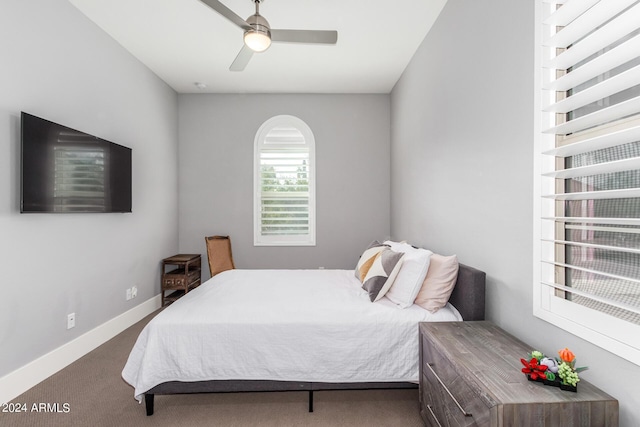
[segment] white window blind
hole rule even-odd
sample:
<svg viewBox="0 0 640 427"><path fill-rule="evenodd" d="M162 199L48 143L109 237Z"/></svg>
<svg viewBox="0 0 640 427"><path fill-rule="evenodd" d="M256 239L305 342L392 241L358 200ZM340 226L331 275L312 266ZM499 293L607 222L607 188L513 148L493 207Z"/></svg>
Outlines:
<svg viewBox="0 0 640 427"><path fill-rule="evenodd" d="M314 144L312 132L301 120L291 116L278 116L266 121L256 135L256 153L255 189L256 193L254 220L254 245L315 245L314 172Z"/></svg>
<svg viewBox="0 0 640 427"><path fill-rule="evenodd" d="M541 122L536 140L538 173L535 206L539 216L536 225L536 282L534 286L534 311L536 315L640 365L640 271L640 0L543 0L538 3L538 90L540 96Z"/></svg>

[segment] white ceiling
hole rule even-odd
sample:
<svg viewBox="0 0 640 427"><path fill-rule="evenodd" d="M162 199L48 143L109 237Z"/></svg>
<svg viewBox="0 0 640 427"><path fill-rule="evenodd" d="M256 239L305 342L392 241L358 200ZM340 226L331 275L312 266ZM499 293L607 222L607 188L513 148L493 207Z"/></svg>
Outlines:
<svg viewBox="0 0 640 427"><path fill-rule="evenodd" d="M338 30L337 45L319 45L274 43L265 53L255 54L243 72L233 72L228 69L242 46L242 30L199 0L68 0L179 93L209 92L214 93L389 93L445 4L447 0L265 0L259 10L274 29ZM253 0L221 0L226 6L244 19L255 13ZM201 91L194 82L204 83L207 87Z"/></svg>

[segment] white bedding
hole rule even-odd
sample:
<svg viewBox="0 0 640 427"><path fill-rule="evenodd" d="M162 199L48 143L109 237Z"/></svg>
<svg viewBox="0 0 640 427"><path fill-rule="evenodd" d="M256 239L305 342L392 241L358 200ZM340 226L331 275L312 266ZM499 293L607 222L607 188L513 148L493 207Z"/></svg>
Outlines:
<svg viewBox="0 0 640 427"><path fill-rule="evenodd" d="M123 379L133 386L136 399L141 400L143 393L162 382L238 379L327 382L418 382L418 322L463 320L457 310L450 304L433 314L415 305L402 310L385 298L373 304L351 270L231 270L215 276L174 303L155 317L141 332L122 373Z"/></svg>

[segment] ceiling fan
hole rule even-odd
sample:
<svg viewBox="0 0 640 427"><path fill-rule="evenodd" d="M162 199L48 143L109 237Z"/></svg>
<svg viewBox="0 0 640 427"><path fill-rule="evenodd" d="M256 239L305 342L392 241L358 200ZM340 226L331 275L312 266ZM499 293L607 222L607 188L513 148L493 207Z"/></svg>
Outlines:
<svg viewBox="0 0 640 427"><path fill-rule="evenodd" d="M244 30L244 45L233 62L230 67L230 71L241 71L245 69L254 52L263 52L270 46L271 42L302 43L335 44L337 41L337 31L309 30L271 29L267 20L259 14L259 5L266 0L250 0L255 3L256 13L245 20L217 0L199 0L207 5Z"/></svg>

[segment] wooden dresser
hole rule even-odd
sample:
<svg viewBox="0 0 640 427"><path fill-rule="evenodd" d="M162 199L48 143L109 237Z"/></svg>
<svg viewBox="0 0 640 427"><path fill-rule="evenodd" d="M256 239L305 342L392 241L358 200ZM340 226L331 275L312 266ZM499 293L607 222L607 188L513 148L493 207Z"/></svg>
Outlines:
<svg viewBox="0 0 640 427"><path fill-rule="evenodd" d="M520 358L526 358L527 353L533 350L541 350L552 356L551 349L533 349L488 321L473 322L436 322L420 324L420 401L421 415L427 426L512 426L516 427L537 426L618 426L618 401L582 379L578 384L578 392L565 391L528 380L521 370Z"/></svg>

